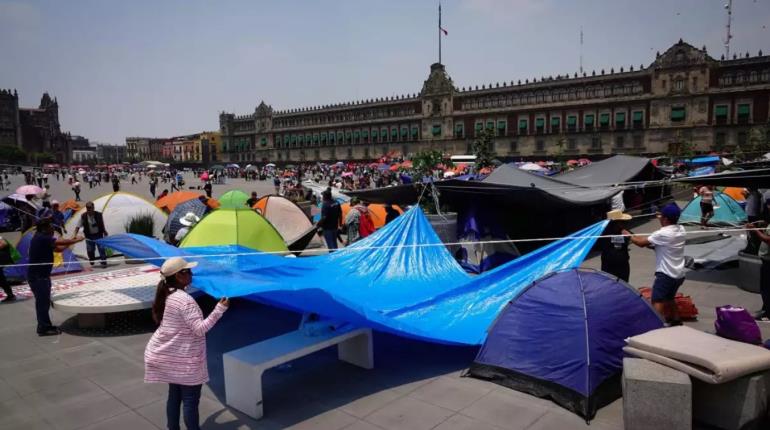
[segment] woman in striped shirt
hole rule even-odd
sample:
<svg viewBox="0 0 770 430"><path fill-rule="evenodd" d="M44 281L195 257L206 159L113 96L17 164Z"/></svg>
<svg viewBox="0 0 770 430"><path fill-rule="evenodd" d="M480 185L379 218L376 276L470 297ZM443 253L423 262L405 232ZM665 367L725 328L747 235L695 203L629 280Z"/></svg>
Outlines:
<svg viewBox="0 0 770 430"><path fill-rule="evenodd" d="M191 269L198 265L195 261L190 263L176 256L167 260L160 269L162 278L157 288L155 300L152 307L153 319L160 325L149 341L144 353L145 367L145 383L169 383L169 393L166 410L169 430L180 429L180 408L183 403L184 421L189 430L199 430L199 419L198 408L202 384L208 381L205 334L212 328L229 306L229 299L222 298L208 317L204 319L200 308L193 298L183 290L193 281Z"/></svg>

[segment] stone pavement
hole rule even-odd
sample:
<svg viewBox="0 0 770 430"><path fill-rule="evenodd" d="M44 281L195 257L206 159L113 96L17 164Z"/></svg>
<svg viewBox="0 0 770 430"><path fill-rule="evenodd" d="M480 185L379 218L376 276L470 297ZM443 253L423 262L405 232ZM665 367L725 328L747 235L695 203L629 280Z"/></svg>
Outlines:
<svg viewBox="0 0 770 430"><path fill-rule="evenodd" d="M585 421L553 403L483 381L459 377L476 354L476 348L442 346L405 339L381 333L375 333L375 369L367 371L338 361L332 348L293 362L290 367L267 371L264 382L265 418L256 422L225 406L221 353L295 329L300 317L296 314L237 298L227 313L208 336L208 356L211 382L205 386L199 412L204 429L437 429L529 429L586 429ZM165 427L165 386L143 384L143 351L154 327L145 310L110 317L107 330L78 330L72 316L53 309L51 318L66 330L62 336L36 337L33 300L0 305L0 429L152 429ZM702 315L692 326L713 332L714 307L725 304L741 305L753 310L759 307L760 297L735 288L735 269L722 271L690 273L682 291L692 296ZM631 284L637 287L651 284L654 252L633 248ZM621 400L601 409L590 427L601 430L623 428ZM215 300L207 297L199 300L206 313L212 308ZM654 218L635 231L653 231ZM586 260L585 267L599 267L598 256ZM763 338L770 337L770 324L762 324Z"/></svg>

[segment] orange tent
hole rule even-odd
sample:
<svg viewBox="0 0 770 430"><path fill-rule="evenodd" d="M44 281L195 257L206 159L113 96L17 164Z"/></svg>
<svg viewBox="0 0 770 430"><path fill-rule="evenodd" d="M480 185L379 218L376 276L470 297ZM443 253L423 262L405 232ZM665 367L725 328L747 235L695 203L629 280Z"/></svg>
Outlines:
<svg viewBox="0 0 770 430"><path fill-rule="evenodd" d="M375 228L380 228L384 226L387 214L385 210L385 205L381 204L370 204L368 207ZM343 223L347 215L350 210L350 203L346 202L341 205ZM397 205L393 205L393 208L401 214L403 214L403 210Z"/></svg>
<svg viewBox="0 0 770 430"><path fill-rule="evenodd" d="M74 199L71 199L60 203L59 207L59 211L63 213L64 212L69 209L73 209L73 212L77 212L81 207Z"/></svg>
<svg viewBox="0 0 770 430"><path fill-rule="evenodd" d="M739 202L745 201L745 197L743 193L744 188L738 187L725 187L722 191L723 193L728 195L736 201Z"/></svg>
<svg viewBox="0 0 770 430"><path fill-rule="evenodd" d="M171 213L178 204L194 199L200 198L203 194L192 191L176 191L162 198L155 202L155 206L169 213ZM214 199L209 199L207 203L208 206L213 209L219 207L219 203Z"/></svg>

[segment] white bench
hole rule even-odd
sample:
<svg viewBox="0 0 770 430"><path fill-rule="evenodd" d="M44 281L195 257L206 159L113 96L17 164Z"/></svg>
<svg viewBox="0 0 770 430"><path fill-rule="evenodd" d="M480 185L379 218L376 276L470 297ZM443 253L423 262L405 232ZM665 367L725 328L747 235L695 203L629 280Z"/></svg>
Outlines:
<svg viewBox="0 0 770 430"><path fill-rule="evenodd" d="M337 344L339 359L365 369L373 369L373 351L371 330L362 328L343 328L343 329L315 336L307 336L301 331L295 331L225 353L223 358L226 404L257 420L263 416L262 375L266 370Z"/></svg>

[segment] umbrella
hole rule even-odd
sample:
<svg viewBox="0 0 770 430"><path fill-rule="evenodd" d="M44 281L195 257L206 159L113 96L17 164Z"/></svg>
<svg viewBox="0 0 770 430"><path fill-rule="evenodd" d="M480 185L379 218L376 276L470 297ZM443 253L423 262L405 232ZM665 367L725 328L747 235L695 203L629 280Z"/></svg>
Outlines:
<svg viewBox="0 0 770 430"><path fill-rule="evenodd" d="M445 173L444 171L443 177L446 178L450 177L455 176L456 173L452 171L446 171Z"/></svg>
<svg viewBox="0 0 770 430"><path fill-rule="evenodd" d="M548 170L544 168L535 163L526 163L522 165L518 166L519 169L527 171L537 171L541 172L546 170Z"/></svg>
<svg viewBox="0 0 770 430"><path fill-rule="evenodd" d="M151 165L147 165L146 168L151 169L156 169L157 167L156 165L150 164Z"/></svg>
<svg viewBox="0 0 770 430"><path fill-rule="evenodd" d="M270 163L266 164L266 167L275 167L277 166L273 163Z"/></svg>
<svg viewBox="0 0 770 430"><path fill-rule="evenodd" d="M206 181L209 179L209 175L208 172L205 172L201 174L200 177L201 180Z"/></svg>
<svg viewBox="0 0 770 430"><path fill-rule="evenodd" d="M224 170L224 166L220 165L213 165L212 167L211 165L211 170Z"/></svg>
<svg viewBox="0 0 770 430"><path fill-rule="evenodd" d="M340 166L344 166L344 163L340 161L339 161L335 163L335 165Z"/></svg>
<svg viewBox="0 0 770 430"><path fill-rule="evenodd" d="M258 171L258 168L256 166L250 165L245 168L245 171Z"/></svg>
<svg viewBox="0 0 770 430"><path fill-rule="evenodd" d="M590 160L585 158L582 158L577 161L581 164L590 164L591 162Z"/></svg>
<svg viewBox="0 0 770 430"><path fill-rule="evenodd" d="M579 161L577 160L571 159L566 162L566 164L570 165L574 165L579 164Z"/></svg>
<svg viewBox="0 0 770 430"><path fill-rule="evenodd" d="M391 171L397 171L399 168L400 167L398 163L391 165L389 169Z"/></svg>
<svg viewBox="0 0 770 430"><path fill-rule="evenodd" d="M25 186L20 186L16 191L15 193L21 195L31 195L29 194L36 195L45 192L45 190L37 186L33 185L23 185Z"/></svg>
<svg viewBox="0 0 770 430"><path fill-rule="evenodd" d="M140 164L145 166L154 165L163 165L164 163L157 161L146 160L139 163Z"/></svg>
<svg viewBox="0 0 770 430"><path fill-rule="evenodd" d="M343 172L341 175L341 177L349 177L353 176L353 172L349 172L350 171L346 172Z"/></svg>
<svg viewBox="0 0 770 430"><path fill-rule="evenodd" d="M235 163L232 163L227 165L228 168L240 168L240 166L239 165Z"/></svg>

